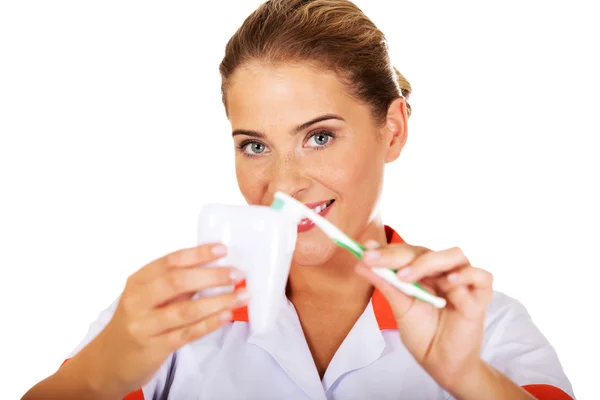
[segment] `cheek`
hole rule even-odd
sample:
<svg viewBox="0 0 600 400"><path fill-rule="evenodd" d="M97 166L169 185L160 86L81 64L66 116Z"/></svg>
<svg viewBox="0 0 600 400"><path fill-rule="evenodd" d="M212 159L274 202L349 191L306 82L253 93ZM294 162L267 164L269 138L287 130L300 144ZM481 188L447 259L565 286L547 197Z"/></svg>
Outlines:
<svg viewBox="0 0 600 400"><path fill-rule="evenodd" d="M352 167L346 170L347 174L345 184L346 183L344 196L350 213L357 216L359 220L369 218L377 202L382 186L383 167L378 165L377 161L373 160L369 162L355 162Z"/></svg>
<svg viewBox="0 0 600 400"><path fill-rule="evenodd" d="M236 159L236 176L239 188L241 193L249 204L260 204L265 188L266 175L263 170L252 165L250 160L242 160Z"/></svg>
<svg viewBox="0 0 600 400"><path fill-rule="evenodd" d="M367 197L373 193L375 189L381 185L383 166L379 152L374 149L361 146L354 146L344 149L336 154L329 153L320 165L319 174L323 182L327 182L328 185L348 200L356 199ZM355 150L358 148L362 150Z"/></svg>
<svg viewBox="0 0 600 400"><path fill-rule="evenodd" d="M329 181L339 195L341 200L339 212L340 223L347 231L357 235L373 217L383 185L383 172L385 164L382 151L372 144L363 143L361 146L357 146L351 151L345 153L331 165L330 171L331 177Z"/></svg>

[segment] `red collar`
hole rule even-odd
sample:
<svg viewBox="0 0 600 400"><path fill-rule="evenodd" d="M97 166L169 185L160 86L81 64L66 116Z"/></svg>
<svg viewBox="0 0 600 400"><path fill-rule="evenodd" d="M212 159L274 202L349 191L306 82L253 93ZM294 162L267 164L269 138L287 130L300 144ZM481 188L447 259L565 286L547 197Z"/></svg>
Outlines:
<svg viewBox="0 0 600 400"><path fill-rule="evenodd" d="M397 323L390 305L387 300L379 290L375 288L372 298L372 304L375 316L380 330L389 329L397 329ZM388 244L395 243L404 243L404 241L397 232L388 226L385 226L385 230Z"/></svg>
<svg viewBox="0 0 600 400"><path fill-rule="evenodd" d="M384 296L375 288L372 298L372 304L374 312L378 325L381 330L388 329L397 329L396 321L391 308ZM385 226L385 231L388 244L389 243L404 243L404 241L390 226ZM249 322L247 306L234 310L233 315L233 321L244 322ZM235 287L245 287L245 282L242 282Z"/></svg>

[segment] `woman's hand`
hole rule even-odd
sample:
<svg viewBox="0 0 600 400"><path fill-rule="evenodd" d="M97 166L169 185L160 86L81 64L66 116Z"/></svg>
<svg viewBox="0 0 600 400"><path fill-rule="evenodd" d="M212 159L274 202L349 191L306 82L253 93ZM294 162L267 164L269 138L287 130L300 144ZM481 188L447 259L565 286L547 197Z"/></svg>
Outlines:
<svg viewBox="0 0 600 400"><path fill-rule="evenodd" d="M378 288L388 301L394 313L402 341L414 357L439 384L451 393L461 392L464 385L469 385L469 380L480 378L486 366L480 358L484 321L487 308L493 294L492 283L493 277L489 272L471 266L469 261L459 248L437 251L405 244L394 244L381 248L374 242L369 242L362 263L357 266L357 272ZM406 282L418 282L429 291L448 300L444 309L437 309L426 303L408 296L396 289L370 270L373 267L385 267L397 270L398 278Z"/></svg>
<svg viewBox="0 0 600 400"><path fill-rule="evenodd" d="M90 366L95 372L88 371L92 386L102 391L102 395L120 397L140 387L154 375L170 354L182 346L216 330L231 320L231 310L246 304L248 297L245 289L230 293L196 299L191 299L196 292L208 288L235 284L244 278L242 273L234 268L201 268L206 264L222 257L227 252L223 245L202 245L172 253L145 266L129 278L113 317L104 330L80 354L88 360L85 364Z"/></svg>

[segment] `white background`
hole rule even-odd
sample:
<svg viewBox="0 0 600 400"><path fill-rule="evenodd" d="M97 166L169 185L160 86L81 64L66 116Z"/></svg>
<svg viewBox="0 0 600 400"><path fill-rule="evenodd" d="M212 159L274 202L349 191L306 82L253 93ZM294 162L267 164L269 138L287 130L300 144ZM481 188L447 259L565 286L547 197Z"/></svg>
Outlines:
<svg viewBox="0 0 600 400"><path fill-rule="evenodd" d="M90 322L120 293L126 277L156 257L195 243L195 218L203 202L242 202L235 180L230 129L220 102L218 66L227 40L259 2L250 0L237 2L71 1L4 1L0 3L0 222L2 399L17 399L34 383L54 372L71 349L82 339ZM579 399L595 399L599 335L596 291L599 261L599 121L600 65L598 53L599 26L592 2L412 2L356 1L387 35L395 64L414 86L408 143L399 161L389 166L383 202L384 222L395 227L408 242L438 249L459 245L474 264L495 274L495 288L520 300L555 347Z"/></svg>

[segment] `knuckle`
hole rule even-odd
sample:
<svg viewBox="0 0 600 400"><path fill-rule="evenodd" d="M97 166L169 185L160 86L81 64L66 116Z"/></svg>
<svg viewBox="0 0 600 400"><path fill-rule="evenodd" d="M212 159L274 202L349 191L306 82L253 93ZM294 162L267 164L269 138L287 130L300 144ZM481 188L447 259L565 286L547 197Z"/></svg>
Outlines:
<svg viewBox="0 0 600 400"><path fill-rule="evenodd" d="M182 329L181 329L179 337L179 343L184 344L189 342L189 341L193 340L193 331L192 327L186 327Z"/></svg>
<svg viewBox="0 0 600 400"><path fill-rule="evenodd" d="M139 278L138 277L138 271L127 278L125 284L124 292L128 292L138 285Z"/></svg>
<svg viewBox="0 0 600 400"><path fill-rule="evenodd" d="M186 251L186 249L181 249L167 255L164 259L164 265L167 267L174 267L178 265L183 256Z"/></svg>
<svg viewBox="0 0 600 400"><path fill-rule="evenodd" d="M178 269L171 272L165 275L166 286L173 292L178 292L185 288L185 280L183 276Z"/></svg>
<svg viewBox="0 0 600 400"><path fill-rule="evenodd" d="M133 315L135 312L137 302L133 296L124 296L122 299L122 308L126 315Z"/></svg>
<svg viewBox="0 0 600 400"><path fill-rule="evenodd" d="M392 260L393 258L396 262L403 263L407 263L412 261L416 258L421 254L417 248L410 246L405 246L401 247L395 248L390 247L388 255Z"/></svg>
<svg viewBox="0 0 600 400"><path fill-rule="evenodd" d="M170 267L181 266L190 266L205 263L215 258L212 252L212 245L208 244L204 244L193 247L179 250L166 257L166 262Z"/></svg>
<svg viewBox="0 0 600 400"><path fill-rule="evenodd" d="M208 245L201 245L196 247L194 252L197 259L197 260L201 262L207 260L211 258L210 246Z"/></svg>
<svg viewBox="0 0 600 400"><path fill-rule="evenodd" d="M420 255L433 252L431 249L421 246L415 246L414 248L416 253L419 255Z"/></svg>
<svg viewBox="0 0 600 400"><path fill-rule="evenodd" d="M238 297L239 295L235 292L231 293L224 294L222 298L214 300L210 306L210 312L212 313L232 308L236 306L243 305L244 301Z"/></svg>
<svg viewBox="0 0 600 400"><path fill-rule="evenodd" d="M198 274L196 279L197 283L207 287L220 286L230 285L240 280L241 275L235 272L235 269L231 267L221 267L217 268L202 268L198 270ZM233 276L236 279L232 279Z"/></svg>
<svg viewBox="0 0 600 400"><path fill-rule="evenodd" d="M459 279L455 282L456 285L460 285L465 283L465 281L470 281L474 279L473 274L469 270L465 268L460 268L462 269L459 269L454 272L450 272L451 274L453 273L457 275Z"/></svg>
<svg viewBox="0 0 600 400"><path fill-rule="evenodd" d="M219 314L211 316L211 317L204 320L205 324L205 326L204 331L208 333L216 329L221 325L222 321L221 317L219 312Z"/></svg>
<svg viewBox="0 0 600 400"><path fill-rule="evenodd" d="M222 305L225 306L234 306L244 302L248 300L250 296L249 290L245 288L243 289L238 289L238 290L231 293L227 294L227 298L225 300Z"/></svg>
<svg viewBox="0 0 600 400"><path fill-rule="evenodd" d="M195 314L197 314L195 309L193 303L185 303L181 305L177 308L177 312L176 317L179 321L184 323L192 320Z"/></svg>
<svg viewBox="0 0 600 400"><path fill-rule="evenodd" d="M226 268L210 268L216 275L216 280L217 280L216 284L227 284L236 283L244 279L244 274L236 268L232 267Z"/></svg>
<svg viewBox="0 0 600 400"><path fill-rule="evenodd" d="M176 326L180 324L180 313L177 307L173 306L171 306L162 313L161 318L161 322L162 322L164 326Z"/></svg>
<svg viewBox="0 0 600 400"><path fill-rule="evenodd" d="M160 315L157 325L165 328L172 329L176 328L180 325L179 316L178 312L172 308L169 308Z"/></svg>
<svg viewBox="0 0 600 400"><path fill-rule="evenodd" d="M488 271L484 271L484 275L486 279L489 284L492 284L494 280L494 277L492 273Z"/></svg>
<svg viewBox="0 0 600 400"><path fill-rule="evenodd" d="M458 256L462 258L466 258L463 251L460 247L456 247L456 246L451 248L451 251L458 255Z"/></svg>
<svg viewBox="0 0 600 400"><path fill-rule="evenodd" d="M132 286L135 282L135 274L131 274L133 275L128 276L125 283L125 287L127 288Z"/></svg>
<svg viewBox="0 0 600 400"><path fill-rule="evenodd" d="M211 315L218 312L232 308L240 304L240 301L236 292L228 293L214 298L208 299L203 309L204 312L203 315ZM209 318L210 320L214 315Z"/></svg>
<svg viewBox="0 0 600 400"><path fill-rule="evenodd" d="M439 251L435 251L425 248L418 248L417 250L413 251L413 255L414 255L416 261L421 262L426 261L426 262L437 258L438 257L440 252Z"/></svg>
<svg viewBox="0 0 600 400"><path fill-rule="evenodd" d="M125 328L129 336L137 340L135 341L138 341L141 336L141 327L139 323L139 322L132 321L127 324L126 324Z"/></svg>
<svg viewBox="0 0 600 400"><path fill-rule="evenodd" d="M203 334L206 330L206 320L202 320L195 324L185 327L181 332L181 339L185 344L197 338Z"/></svg>
<svg viewBox="0 0 600 400"><path fill-rule="evenodd" d="M175 350L185 344L185 343L182 338L182 335L180 331L175 331L168 334L166 342L167 346L172 350Z"/></svg>

